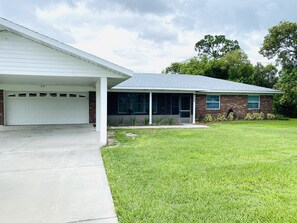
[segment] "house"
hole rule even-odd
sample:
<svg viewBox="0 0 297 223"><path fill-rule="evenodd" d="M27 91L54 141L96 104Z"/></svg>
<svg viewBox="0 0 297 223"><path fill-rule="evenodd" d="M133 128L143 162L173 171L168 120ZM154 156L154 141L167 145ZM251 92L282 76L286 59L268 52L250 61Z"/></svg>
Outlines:
<svg viewBox="0 0 297 223"><path fill-rule="evenodd" d="M132 77L109 89L108 98L108 124L115 125L122 123L131 123L132 116L136 118L135 122L141 124L147 120L149 125L158 120L165 122L170 119L175 123L195 123L196 120L201 120L207 114L211 114L215 116L219 114L227 114L232 111L238 119L243 118L249 112L255 112L272 113L273 94L280 93L277 90L250 85L229 81L197 75L171 74L162 74L134 73Z"/></svg>
<svg viewBox="0 0 297 223"><path fill-rule="evenodd" d="M272 95L279 92L275 90L201 76L171 74L167 75L159 74L139 74L127 69L77 49L4 19L0 17L0 125L33 125L56 124L74 124L95 123L100 136L100 142L105 145L107 136L107 122L114 125L124 122L128 123L134 116L136 122L142 123L146 120L150 125L157 119L163 120L171 118L177 123L187 123L194 122L209 113L213 114L233 112L240 117L249 111L261 111L268 113L272 111Z"/></svg>

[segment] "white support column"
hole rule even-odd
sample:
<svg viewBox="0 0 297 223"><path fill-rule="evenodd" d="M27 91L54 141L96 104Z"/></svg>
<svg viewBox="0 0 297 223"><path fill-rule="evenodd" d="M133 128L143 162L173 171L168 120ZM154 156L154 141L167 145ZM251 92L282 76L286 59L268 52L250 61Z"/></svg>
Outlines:
<svg viewBox="0 0 297 223"><path fill-rule="evenodd" d="M149 92L149 125L152 125L152 92Z"/></svg>
<svg viewBox="0 0 297 223"><path fill-rule="evenodd" d="M107 78L99 78L96 83L96 131L99 131L99 143L105 145L107 142Z"/></svg>
<svg viewBox="0 0 297 223"><path fill-rule="evenodd" d="M195 122L196 116L195 118L196 110L196 96L194 92L193 97L193 110L192 119L193 117L192 123L195 124Z"/></svg>

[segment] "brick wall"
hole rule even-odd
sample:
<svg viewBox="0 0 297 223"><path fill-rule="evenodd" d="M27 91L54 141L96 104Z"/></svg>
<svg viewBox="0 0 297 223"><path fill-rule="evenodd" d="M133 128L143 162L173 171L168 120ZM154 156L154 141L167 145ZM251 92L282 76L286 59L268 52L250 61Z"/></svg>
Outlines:
<svg viewBox="0 0 297 223"><path fill-rule="evenodd" d="M94 92L89 92L89 123L96 123L96 93Z"/></svg>
<svg viewBox="0 0 297 223"><path fill-rule="evenodd" d="M229 110L231 110L232 109L234 113L237 118L242 119L245 117L246 113L251 112L249 113L257 112L272 113L272 109L273 97L271 96L260 96L260 109L254 110L248 110L247 105L248 107L248 96L246 95L221 95L220 98L220 110L206 110L206 95L197 95L196 98L196 119L201 120L204 118L205 114L211 114L215 116L218 114L227 114Z"/></svg>
<svg viewBox="0 0 297 223"><path fill-rule="evenodd" d="M0 125L4 125L4 99L3 90L0 90Z"/></svg>

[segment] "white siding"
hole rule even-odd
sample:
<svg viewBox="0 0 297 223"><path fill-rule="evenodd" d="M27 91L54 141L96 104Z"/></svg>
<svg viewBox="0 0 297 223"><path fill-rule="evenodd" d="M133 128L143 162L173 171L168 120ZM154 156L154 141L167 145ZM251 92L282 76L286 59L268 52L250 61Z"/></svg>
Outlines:
<svg viewBox="0 0 297 223"><path fill-rule="evenodd" d="M17 35L3 30L0 34L0 74L30 75L59 76L87 76L108 77L119 77L113 72L86 61L84 61L75 57L53 49L41 44Z"/></svg>

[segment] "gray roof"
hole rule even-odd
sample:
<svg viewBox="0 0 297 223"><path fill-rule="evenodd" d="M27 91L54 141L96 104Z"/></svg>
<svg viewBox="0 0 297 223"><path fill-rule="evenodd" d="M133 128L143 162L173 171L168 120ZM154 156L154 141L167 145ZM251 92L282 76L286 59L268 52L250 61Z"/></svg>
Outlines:
<svg viewBox="0 0 297 223"><path fill-rule="evenodd" d="M248 93L267 94L271 94L280 93L280 91L268 88L261 87L219 79L198 75L171 74L163 74L141 73L134 73L132 77L119 84L111 89L118 90L139 90L166 91L190 91L214 93Z"/></svg>

